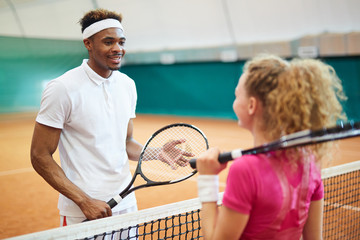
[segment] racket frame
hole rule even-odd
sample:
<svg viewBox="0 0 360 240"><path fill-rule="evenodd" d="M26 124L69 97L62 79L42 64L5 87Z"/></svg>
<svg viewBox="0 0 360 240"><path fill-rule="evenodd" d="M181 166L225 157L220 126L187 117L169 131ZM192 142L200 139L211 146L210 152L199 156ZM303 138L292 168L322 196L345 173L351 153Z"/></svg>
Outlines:
<svg viewBox="0 0 360 240"><path fill-rule="evenodd" d="M360 136L360 122L349 121L351 122L345 123L341 122L340 124L333 127L316 130L305 130L286 135L275 141L269 143L245 150L239 149L234 150L229 152L221 153L219 156L219 162L224 163L235 159L244 155L257 154L284 149L295 147L299 147L308 145L312 144L316 144L325 142ZM190 159L190 165L194 168L196 168L196 159Z"/></svg>
<svg viewBox="0 0 360 240"><path fill-rule="evenodd" d="M210 148L209 147L208 140L204 133L198 128L193 125L185 123L175 123L168 125L161 128L152 134L145 144L142 149L136 169L134 174L130 182L124 190L118 195L107 202L111 208L115 207L121 200L134 191L143 188L155 186L166 185L177 183L185 180L191 177L197 173L197 170L195 169L188 175L184 177L175 180L165 181L153 181L145 176L142 171L141 167L143 160L143 156L145 153L145 151L150 143L157 135L166 130L170 128L177 127L188 127L193 129L197 131L204 139L206 145L206 149ZM139 174L147 183L138 186L132 187L137 177ZM157 160L149 160L152 161L159 161Z"/></svg>

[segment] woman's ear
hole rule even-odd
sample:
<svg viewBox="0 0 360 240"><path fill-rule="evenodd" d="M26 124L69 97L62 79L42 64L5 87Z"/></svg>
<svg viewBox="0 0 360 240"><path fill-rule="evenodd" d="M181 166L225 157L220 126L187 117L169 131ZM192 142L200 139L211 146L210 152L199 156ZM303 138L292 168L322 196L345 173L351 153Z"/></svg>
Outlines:
<svg viewBox="0 0 360 240"><path fill-rule="evenodd" d="M258 105L258 101L255 97L251 97L249 98L248 107L248 113L250 116L254 115L257 109Z"/></svg>

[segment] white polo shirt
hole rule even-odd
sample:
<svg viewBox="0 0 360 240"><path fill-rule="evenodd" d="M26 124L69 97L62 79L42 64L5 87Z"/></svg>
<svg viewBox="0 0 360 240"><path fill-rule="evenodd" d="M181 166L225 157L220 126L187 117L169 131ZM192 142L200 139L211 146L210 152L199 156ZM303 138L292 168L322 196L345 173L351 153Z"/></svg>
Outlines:
<svg viewBox="0 0 360 240"><path fill-rule="evenodd" d="M126 146L127 127L130 119L135 117L135 112L137 97L136 89L134 81L126 75L118 71L113 71L111 76L107 79L103 78L93 71L84 59L82 65L49 82L43 93L40 110L36 121L42 124L56 128L62 129L59 144L59 149L61 165L67 177L76 185L93 198L107 201L118 194L127 186L131 179ZM79 207L60 193L58 206L61 215L77 217L84 216ZM120 204L113 208L113 211L119 211L135 205L136 201L134 193L124 198Z"/></svg>

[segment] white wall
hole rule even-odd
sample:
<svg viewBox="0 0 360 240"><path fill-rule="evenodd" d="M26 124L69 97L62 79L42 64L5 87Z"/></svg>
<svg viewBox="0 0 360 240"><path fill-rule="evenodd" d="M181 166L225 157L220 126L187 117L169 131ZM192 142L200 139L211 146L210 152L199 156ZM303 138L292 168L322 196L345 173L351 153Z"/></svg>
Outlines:
<svg viewBox="0 0 360 240"><path fill-rule="evenodd" d="M59 1L51 0L0 0L0 35L64 39L81 39L79 20L85 12L97 6L120 12L124 15L123 23L128 41L127 45L128 51L145 51L219 46L233 44L241 44L278 41L288 41L305 35L318 34L326 32L343 33L355 31L360 31L360 0L354 0L63 0Z"/></svg>

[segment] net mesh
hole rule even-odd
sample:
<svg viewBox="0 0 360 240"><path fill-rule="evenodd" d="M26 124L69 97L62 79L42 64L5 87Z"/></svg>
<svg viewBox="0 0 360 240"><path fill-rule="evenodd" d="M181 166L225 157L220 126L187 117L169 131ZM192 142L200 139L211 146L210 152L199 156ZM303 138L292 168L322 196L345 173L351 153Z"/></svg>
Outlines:
<svg viewBox="0 0 360 240"><path fill-rule="evenodd" d="M325 189L323 228L323 239L360 239L360 174L359 167L360 161L348 165L344 165L337 168L326 169L323 172L323 181Z"/></svg>
<svg viewBox="0 0 360 240"><path fill-rule="evenodd" d="M25 239L104 239L202 239L200 220L201 217L200 204L197 198L153 208L141 210L135 213L131 213L69 226L37 233L30 234L14 238L18 240ZM322 170L322 175L325 189L324 208L323 235L323 239L359 239L360 233L360 161ZM222 198L222 194L220 194L220 199Z"/></svg>
<svg viewBox="0 0 360 240"><path fill-rule="evenodd" d="M101 234L84 238L89 240L96 239L164 239L198 239L202 238L200 231L200 209L192 211L158 219L128 227L113 231L109 232L105 232Z"/></svg>

